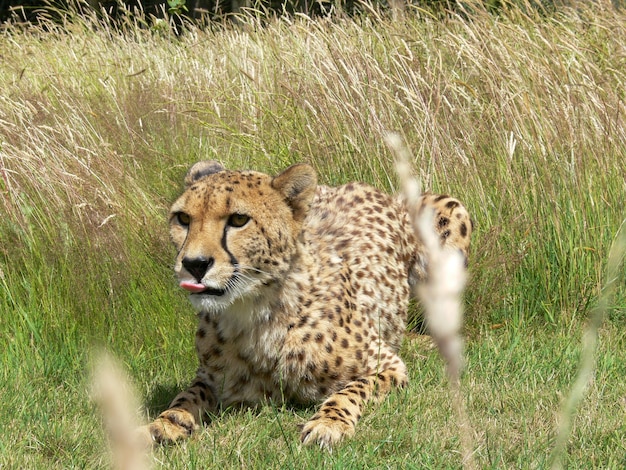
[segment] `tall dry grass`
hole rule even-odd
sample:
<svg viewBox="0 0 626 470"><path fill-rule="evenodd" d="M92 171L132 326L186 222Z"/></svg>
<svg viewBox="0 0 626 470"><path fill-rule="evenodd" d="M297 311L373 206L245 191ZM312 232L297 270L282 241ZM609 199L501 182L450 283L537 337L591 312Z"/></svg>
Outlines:
<svg viewBox="0 0 626 470"><path fill-rule="evenodd" d="M389 189L395 185L391 159L380 138L388 129L400 132L416 157L419 175L426 188L454 192L467 201L486 236L476 256L502 280L541 268L536 260L549 259L555 274L541 289L541 296L557 299L549 310L564 311L599 280L589 278L581 293L563 272L578 268L594 276L606 255L606 246L594 252L597 238L607 240L619 217L615 215L623 187L615 184L624 173L623 16L607 4L583 5L543 18L515 11L498 16L477 13L470 22L454 17L441 21L413 16L406 22L373 17L312 21L302 18L278 20L261 26L252 18L238 27L204 31L192 29L179 38L147 29L94 29L78 20L55 34L5 32L2 110L4 208L17 220L24 219L23 198L38 200L52 211L66 213L84 239L103 238L113 251L124 251L117 224L121 217L152 221L174 191L172 168L206 157L226 160L234 166L275 170L295 160L310 160L329 184L359 178ZM481 289L476 304L509 302ZM518 308L540 313L546 307L532 302ZM566 213L568 224L551 220L554 213ZM540 256L527 256L531 250L546 251ZM56 244L56 227L48 237ZM145 231L158 231L149 221Z"/></svg>

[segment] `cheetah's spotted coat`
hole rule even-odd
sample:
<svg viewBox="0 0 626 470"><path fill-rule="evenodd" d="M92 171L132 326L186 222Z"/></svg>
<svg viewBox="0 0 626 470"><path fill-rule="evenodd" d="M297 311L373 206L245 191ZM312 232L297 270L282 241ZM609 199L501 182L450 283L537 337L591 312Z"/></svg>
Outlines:
<svg viewBox="0 0 626 470"><path fill-rule="evenodd" d="M298 402L303 404L322 403L318 412L303 426L301 438L305 444L316 443L329 448L353 433L366 402L407 384L407 370L398 353L405 328L408 303L415 285L426 277L426 255L414 232L401 198L394 198L365 184L353 183L334 188L317 185L314 170L306 164L294 165L275 177L252 171L227 171L217 162L201 162L192 167L185 178L186 190L173 205L170 214L171 238L179 251L174 268L182 287L191 292L190 299L199 313L196 346L199 362L196 378L189 389L179 394L157 420L141 429L142 435L155 441L173 441L190 435L205 413L234 404L252 404L269 400ZM468 213L457 200L446 196L424 195L419 203L436 209L435 228L445 246L460 250L467 257L472 226Z"/></svg>

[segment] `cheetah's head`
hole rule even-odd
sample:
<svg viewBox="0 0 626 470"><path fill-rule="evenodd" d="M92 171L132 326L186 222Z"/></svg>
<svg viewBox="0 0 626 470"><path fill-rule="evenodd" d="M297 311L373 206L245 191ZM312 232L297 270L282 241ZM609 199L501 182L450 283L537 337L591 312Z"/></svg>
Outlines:
<svg viewBox="0 0 626 470"><path fill-rule="evenodd" d="M275 177L253 171L229 171L216 161L198 162L191 167L185 178L185 191L174 203L170 211L170 234L178 252L174 268L181 287L190 292L192 302L199 311L219 312L238 301L255 301L270 286L280 282L289 270L297 250L297 240L315 192L316 176L313 168L305 164L294 165Z"/></svg>

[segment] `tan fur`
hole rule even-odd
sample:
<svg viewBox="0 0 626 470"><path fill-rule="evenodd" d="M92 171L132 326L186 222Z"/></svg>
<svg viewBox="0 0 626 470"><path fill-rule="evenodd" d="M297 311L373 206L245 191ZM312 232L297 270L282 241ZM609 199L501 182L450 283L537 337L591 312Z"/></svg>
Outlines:
<svg viewBox="0 0 626 470"><path fill-rule="evenodd" d="M211 287L211 294L190 294L190 299L200 313L195 345L200 363L194 384L175 398L169 408L140 432L156 441L173 441L191 434L206 412L215 412L219 406L285 400L305 404L322 403L318 412L302 428L301 441L330 447L351 435L367 401L384 397L392 387L407 385L406 366L397 354L404 334L409 299L415 284L425 279L427 259L422 246L413 231L403 201L364 184L352 183L336 188L317 186L314 170L308 165L294 165L276 177L250 171L227 171L215 162L201 162L192 167L186 177L186 190L170 209L171 238L179 251L174 268L179 279ZM472 226L468 213L458 201L447 196L424 195L419 204L435 210L435 227L444 246L459 250L467 257ZM186 269L202 258L207 272L196 268L195 277ZM242 227L232 226L246 219L239 216L250 217Z"/></svg>

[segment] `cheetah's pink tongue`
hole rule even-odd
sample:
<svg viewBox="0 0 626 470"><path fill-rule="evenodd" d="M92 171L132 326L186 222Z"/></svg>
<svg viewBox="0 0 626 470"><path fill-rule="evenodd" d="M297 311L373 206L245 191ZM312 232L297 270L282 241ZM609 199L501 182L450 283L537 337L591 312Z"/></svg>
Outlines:
<svg viewBox="0 0 626 470"><path fill-rule="evenodd" d="M179 286L186 290L193 293L198 293L203 291L207 289L207 287L202 284L185 281L181 281Z"/></svg>

